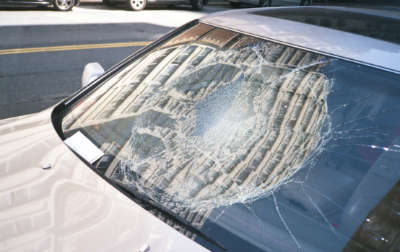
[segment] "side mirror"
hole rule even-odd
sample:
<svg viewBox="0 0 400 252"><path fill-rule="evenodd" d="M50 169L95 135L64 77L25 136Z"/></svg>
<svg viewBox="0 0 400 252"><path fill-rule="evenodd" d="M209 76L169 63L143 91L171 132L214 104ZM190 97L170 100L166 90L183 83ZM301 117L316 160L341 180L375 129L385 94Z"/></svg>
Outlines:
<svg viewBox="0 0 400 252"><path fill-rule="evenodd" d="M100 64L96 62L92 62L85 65L82 75L81 83L82 87L86 86L94 80L105 72L103 68Z"/></svg>

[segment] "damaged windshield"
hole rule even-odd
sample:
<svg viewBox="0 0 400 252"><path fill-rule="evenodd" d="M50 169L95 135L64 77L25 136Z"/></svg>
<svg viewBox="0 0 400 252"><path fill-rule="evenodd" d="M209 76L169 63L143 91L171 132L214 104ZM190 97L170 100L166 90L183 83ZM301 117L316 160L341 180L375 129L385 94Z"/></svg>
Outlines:
<svg viewBox="0 0 400 252"><path fill-rule="evenodd" d="M359 234L363 223L396 183L400 175L396 165L400 160L400 130L398 76L382 71L203 24L198 24L154 49L113 76L72 108L62 121L63 133L68 137L79 131L105 153L93 166L102 174L130 191L140 192L214 239L230 251L342 251L352 240L352 246L371 249L396 247L397 229L376 233ZM192 239L197 240L196 235L189 235ZM207 247L206 242L198 241Z"/></svg>

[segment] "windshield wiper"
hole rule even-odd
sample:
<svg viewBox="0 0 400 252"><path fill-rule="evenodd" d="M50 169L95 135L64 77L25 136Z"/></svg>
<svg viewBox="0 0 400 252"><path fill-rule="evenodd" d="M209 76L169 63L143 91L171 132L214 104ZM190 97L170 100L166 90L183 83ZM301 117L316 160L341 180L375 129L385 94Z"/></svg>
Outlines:
<svg viewBox="0 0 400 252"><path fill-rule="evenodd" d="M197 228L191 225L185 220L182 217L178 216L169 210L147 196L141 193L136 190L132 190L128 189L125 185L117 181L108 178L104 178L113 185L123 193L147 210L154 210L170 220L171 220L186 230L203 238L204 240L218 248L218 250L227 251L221 244L214 240Z"/></svg>

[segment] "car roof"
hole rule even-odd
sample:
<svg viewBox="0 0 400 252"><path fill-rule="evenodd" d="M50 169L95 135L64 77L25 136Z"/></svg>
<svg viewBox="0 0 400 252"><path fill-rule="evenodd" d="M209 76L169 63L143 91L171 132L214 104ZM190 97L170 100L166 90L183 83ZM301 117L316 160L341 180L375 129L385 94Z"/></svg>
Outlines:
<svg viewBox="0 0 400 252"><path fill-rule="evenodd" d="M308 50L352 61L393 72L400 73L400 28L400 17L389 11L383 11L351 8L337 7L286 7L274 8L265 8L247 9L222 12L201 18L200 22L227 29L232 30Z"/></svg>

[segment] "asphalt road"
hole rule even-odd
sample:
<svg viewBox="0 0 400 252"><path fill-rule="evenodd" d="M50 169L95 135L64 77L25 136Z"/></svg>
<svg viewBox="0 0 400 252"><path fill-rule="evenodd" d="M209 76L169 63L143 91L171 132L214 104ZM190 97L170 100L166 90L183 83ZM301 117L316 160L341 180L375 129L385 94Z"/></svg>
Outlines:
<svg viewBox="0 0 400 252"><path fill-rule="evenodd" d="M52 47L54 46L121 42L144 41L151 41L172 29L172 27L167 27L139 23L134 24L116 24L65 26L36 26L14 27L0 27L0 84L0 119L39 111L57 102L77 90L80 86L80 80L83 67L89 62L99 62L106 69L117 63L140 47L99 48L91 49L8 54L1 55L1 50L13 48Z"/></svg>
<svg viewBox="0 0 400 252"><path fill-rule="evenodd" d="M153 41L169 31L189 21L219 10L227 9L227 5L217 6L208 6L201 12L192 11L189 6L179 6L172 9L160 8L152 8L139 12L134 12L127 10L122 7L110 8L94 3L86 3L70 12L57 12L47 8L42 9L30 8L0 8L0 119L36 112L51 106L80 88L81 75L84 65L90 62L98 62L106 69L117 63L141 47L144 43ZM134 45L126 46L126 42Z"/></svg>

